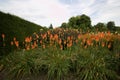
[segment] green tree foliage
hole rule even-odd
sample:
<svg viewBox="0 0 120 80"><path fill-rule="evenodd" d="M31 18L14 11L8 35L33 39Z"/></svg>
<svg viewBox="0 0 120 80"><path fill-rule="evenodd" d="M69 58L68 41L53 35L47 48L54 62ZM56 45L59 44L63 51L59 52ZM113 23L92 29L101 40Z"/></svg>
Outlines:
<svg viewBox="0 0 120 80"><path fill-rule="evenodd" d="M76 17L72 17L70 18L68 23L69 27L74 28L76 27Z"/></svg>
<svg viewBox="0 0 120 80"><path fill-rule="evenodd" d="M115 29L115 30L117 34L120 33L120 26L116 26Z"/></svg>
<svg viewBox="0 0 120 80"><path fill-rule="evenodd" d="M10 46L10 42L13 41L13 37L16 37L17 41L18 39L19 41L21 48L25 37L28 36L32 35L32 33L36 31L37 33L42 27L31 22L29 22L14 15L9 14L1 12L0 12L0 55L5 54L6 52L6 54L10 52L11 50L12 49L8 46ZM5 34L5 38L4 43L5 41L6 45L4 48L1 46L2 44L1 42L3 42L3 40L1 36L1 34Z"/></svg>
<svg viewBox="0 0 120 80"><path fill-rule="evenodd" d="M107 27L110 31L114 31L115 27L115 25L114 21L110 21L107 23Z"/></svg>
<svg viewBox="0 0 120 80"><path fill-rule="evenodd" d="M97 30L102 31L108 30L107 29L106 24L104 23L98 22L100 23L98 23L94 26Z"/></svg>
<svg viewBox="0 0 120 80"><path fill-rule="evenodd" d="M66 29L68 26L68 24L64 22L64 23L61 24L61 28L62 28Z"/></svg>
<svg viewBox="0 0 120 80"><path fill-rule="evenodd" d="M77 23L77 25L79 25L81 29L86 29L91 27L91 21L90 17L84 14L79 17L81 18L78 18Z"/></svg>
<svg viewBox="0 0 120 80"><path fill-rule="evenodd" d="M51 24L50 23L49 29L53 29L53 25Z"/></svg>
<svg viewBox="0 0 120 80"><path fill-rule="evenodd" d="M83 15L75 16L77 17L72 17L70 18L68 23L71 28L74 28L86 30L90 28L91 28L91 21L90 17L84 14Z"/></svg>

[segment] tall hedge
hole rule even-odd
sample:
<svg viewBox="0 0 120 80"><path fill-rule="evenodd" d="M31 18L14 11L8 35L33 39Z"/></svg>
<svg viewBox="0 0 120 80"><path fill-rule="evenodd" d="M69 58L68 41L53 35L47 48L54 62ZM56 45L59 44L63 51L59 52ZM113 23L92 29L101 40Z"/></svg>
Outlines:
<svg viewBox="0 0 120 80"><path fill-rule="evenodd" d="M22 47L22 42L23 42L25 37L31 35L35 32L37 32L42 28L43 28L42 26L35 24L31 22L25 20L21 18L14 15L12 15L8 13L4 13L0 11L0 57L7 54L12 51L11 46L10 48L10 43L13 39L13 37L16 37ZM4 34L5 34L5 38L4 42L6 43L5 47L3 47L3 40L1 35Z"/></svg>

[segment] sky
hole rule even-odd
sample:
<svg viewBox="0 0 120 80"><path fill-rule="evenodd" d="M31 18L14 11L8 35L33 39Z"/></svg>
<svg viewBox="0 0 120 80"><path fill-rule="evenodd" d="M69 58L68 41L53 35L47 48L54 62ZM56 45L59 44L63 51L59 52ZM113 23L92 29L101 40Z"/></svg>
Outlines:
<svg viewBox="0 0 120 80"><path fill-rule="evenodd" d="M42 26L47 26L48 28L51 23L54 26L52 27L57 27L61 25L64 22L68 22L68 21L70 17L80 15L85 14L91 18L92 24L93 25L97 24L98 22L102 22L106 23L110 21L114 21L116 26L120 26L120 0L0 0L0 11L2 11L6 13L10 13L18 16L25 19L26 20L33 22Z"/></svg>

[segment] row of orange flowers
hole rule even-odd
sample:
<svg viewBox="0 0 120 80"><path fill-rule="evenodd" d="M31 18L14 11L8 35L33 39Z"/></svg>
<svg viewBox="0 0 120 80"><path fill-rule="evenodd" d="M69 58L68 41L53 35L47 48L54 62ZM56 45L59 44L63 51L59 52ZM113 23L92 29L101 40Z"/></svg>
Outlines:
<svg viewBox="0 0 120 80"><path fill-rule="evenodd" d="M32 36L26 37L23 43L25 49L28 50L33 49L38 47L42 47L44 50L46 47L50 47L55 46L63 50L63 49L67 48L66 49L71 47L75 45L81 45L85 48L87 48L89 46L99 46L99 45L103 47L105 47L105 46L109 48L111 48L112 44L112 40L115 39L116 39L120 40L120 34L116 34L118 35L112 33L108 31L109 32L102 32L94 33L90 32L92 33L88 32L90 33L81 34L80 32L76 31L74 31L70 30L72 31L67 30L69 31L61 30L56 30L52 31L48 30L47 32L41 33L34 33ZM14 36L13 41L11 41L11 46L15 45L18 49L19 47L19 42ZM2 34L3 42L5 38L5 34Z"/></svg>
<svg viewBox="0 0 120 80"><path fill-rule="evenodd" d="M11 43L11 46L15 45L18 49L19 47L19 42L16 38L15 36L13 39L13 41L11 41L10 45ZM5 34L0 35L2 36L3 41L1 42L3 42L3 46L7 45L5 43Z"/></svg>

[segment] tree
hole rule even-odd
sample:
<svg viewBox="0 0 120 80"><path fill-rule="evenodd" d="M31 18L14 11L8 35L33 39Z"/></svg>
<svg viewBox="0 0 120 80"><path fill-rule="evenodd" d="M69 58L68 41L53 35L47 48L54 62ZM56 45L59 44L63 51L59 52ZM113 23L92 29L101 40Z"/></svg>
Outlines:
<svg viewBox="0 0 120 80"><path fill-rule="evenodd" d="M76 22L80 25L80 28L85 29L91 28L91 21L90 17L84 14L82 16L81 14L79 21Z"/></svg>
<svg viewBox="0 0 120 80"><path fill-rule="evenodd" d="M78 28L85 30L91 28L91 21L90 17L84 14L83 15L79 15L75 17L72 17L70 18L68 23L70 27L75 28L79 29Z"/></svg>
<svg viewBox="0 0 120 80"><path fill-rule="evenodd" d="M51 24L50 23L49 29L53 29L53 25Z"/></svg>
<svg viewBox="0 0 120 80"><path fill-rule="evenodd" d="M70 18L68 23L69 27L74 28L75 28L76 24L76 17L72 17Z"/></svg>
<svg viewBox="0 0 120 80"><path fill-rule="evenodd" d="M67 27L67 23L63 22L65 23L62 23L61 28L62 28L66 29Z"/></svg>
<svg viewBox="0 0 120 80"><path fill-rule="evenodd" d="M100 31L107 30L107 28L105 24L100 22L98 23L94 26L94 27Z"/></svg>
<svg viewBox="0 0 120 80"><path fill-rule="evenodd" d="M115 25L114 21L109 21L107 24L108 31L109 30L111 31L115 29Z"/></svg>

